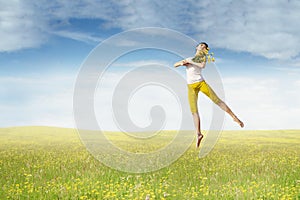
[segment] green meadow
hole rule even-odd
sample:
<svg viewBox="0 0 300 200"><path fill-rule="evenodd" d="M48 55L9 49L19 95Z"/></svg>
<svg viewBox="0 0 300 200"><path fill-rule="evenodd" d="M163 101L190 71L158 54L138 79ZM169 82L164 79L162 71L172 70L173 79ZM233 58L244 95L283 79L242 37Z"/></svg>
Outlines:
<svg viewBox="0 0 300 200"><path fill-rule="evenodd" d="M93 157L82 144L75 129L71 129L48 127L14 127L0 129L0 199L111 199L115 200L147 199L151 200L158 199L173 199L177 200L209 199L213 200L220 199L290 199L295 200L300 199L300 130L256 131L223 131L213 150L203 158L198 158L199 151L195 147L194 143L179 159L167 167L157 171L137 174L118 171L104 165ZM146 149L160 148L171 139L174 133L168 131L157 136L153 142L138 142L120 133L112 132L106 133L116 145L136 153L142 148ZM187 132L188 135L194 132Z"/></svg>

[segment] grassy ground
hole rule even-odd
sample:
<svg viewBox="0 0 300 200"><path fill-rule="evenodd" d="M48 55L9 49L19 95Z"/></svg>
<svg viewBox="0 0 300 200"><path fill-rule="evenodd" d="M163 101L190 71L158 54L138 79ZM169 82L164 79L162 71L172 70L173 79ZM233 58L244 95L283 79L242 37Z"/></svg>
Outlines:
<svg viewBox="0 0 300 200"><path fill-rule="evenodd" d="M80 142L77 132L72 129L68 129L45 127L17 127L0 129L0 199L144 199L187 199L300 199L300 131L295 130L269 131L224 131L215 148L205 157L199 160L197 151L193 145L183 156L174 163L167 167L155 172L139 174L133 174L117 171L105 166L91 156ZM109 133L116 144L134 149L136 143L128 140L124 137L115 137L117 133ZM173 135L169 132L163 135L160 139L162 143ZM151 148L151 145L159 145L159 139L156 144L150 144L145 148Z"/></svg>

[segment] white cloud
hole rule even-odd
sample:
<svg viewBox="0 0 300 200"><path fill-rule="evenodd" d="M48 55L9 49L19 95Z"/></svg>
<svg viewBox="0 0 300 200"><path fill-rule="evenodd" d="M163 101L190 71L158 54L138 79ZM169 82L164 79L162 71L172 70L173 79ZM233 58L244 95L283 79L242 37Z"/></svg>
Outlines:
<svg viewBox="0 0 300 200"><path fill-rule="evenodd" d="M283 80L280 78L266 78L232 77L223 79L223 83L225 88L226 101L236 114L241 117L244 121L247 129L299 129L299 124L297 121L300 115L300 101L299 88L297 80L289 79ZM233 128L227 123L225 127L227 129Z"/></svg>
<svg viewBox="0 0 300 200"><path fill-rule="evenodd" d="M271 59L290 59L300 54L299 37L300 29L298 25L300 2L295 0L285 1L287 0L269 1L260 0L254 1L247 0L235 1L220 1L216 0L206 1L141 1L137 0L131 1L93 1L89 0L77 1L62 0L58 1L47 1L43 0L35 2L16 1L1 1L1 12L0 35L3 39L0 46L0 51L10 51L38 46L46 41L45 37L54 33L62 36L81 41L90 42L98 41L99 37L94 35L86 35L85 31L72 33L68 29L70 23L70 19L98 19L102 21L99 27L95 27L95 31L101 31L101 29L120 28L124 30L131 28L135 28L149 26L156 26L174 29L190 35L199 40L207 40L212 46L240 52L248 52Z"/></svg>
<svg viewBox="0 0 300 200"><path fill-rule="evenodd" d="M258 129L264 130L275 129L299 129L298 117L300 114L300 96L298 91L299 85L299 81L295 80L287 80L283 81L275 77L262 79L254 77L232 77L223 79L223 84L225 91L225 101L234 112L239 117L245 122L245 129L249 130ZM131 120L141 126L145 126L150 123L149 118L150 108L156 104L162 105L167 114L167 118L168 124L165 126L170 129L176 129L178 124L178 108L173 98L172 94L162 88L160 89L152 85L152 87L142 87L141 90L137 90L131 98L129 102L129 107L124 109L128 109ZM95 106L97 113L96 113L99 123L104 129L119 130L116 125L112 115L112 95L115 91L116 85L121 80L122 74L108 73L103 78L104 85L100 94L99 90L95 98L97 102ZM212 102L202 94L199 94L199 109L201 117L202 128L205 130L209 129L213 115ZM230 130L235 129L241 129L226 113L225 120L224 129ZM145 74L141 73L135 78L139 79L145 77ZM182 90L182 95L187 97L186 90ZM158 72L153 71L153 76L157 76ZM189 109L188 104L182 109ZM217 88L213 88L221 96ZM124 93L124 101L128 100ZM122 86L127 83L122 82ZM134 91L133 87L130 91ZM127 86L130 88L130 84Z"/></svg>
<svg viewBox="0 0 300 200"><path fill-rule="evenodd" d="M99 42L100 38L98 36L88 35L90 33L78 32L68 30L70 27L69 19L100 19L105 20L111 16L107 13L113 13L114 7L110 3L105 1L101 2L91 1L87 0L82 2L76 2L67 0L57 1L28 1L26 2L18 0L9 1L1 0L0 3L0 35L1 39L0 48L0 52L6 52L19 50L29 48L34 48L46 43L48 38L52 35L58 35L64 37L89 43ZM98 31L99 27L95 27L95 31Z"/></svg>
<svg viewBox="0 0 300 200"><path fill-rule="evenodd" d="M230 3L223 1L222 2L214 0L209 2L202 2L196 5L205 12L199 12L198 16L194 12L192 25L203 30L202 35L210 41L210 43L217 47L238 51L244 51L269 58L288 59L299 54L300 48L297 44L299 43L299 36L300 28L295 28L294 24L298 24L297 19L300 15L298 11L300 7L300 1L288 1L280 0L275 2L269 1L250 1L246 0L240 1L230 1Z"/></svg>
<svg viewBox="0 0 300 200"><path fill-rule="evenodd" d="M69 38L75 40L84 42L93 44L97 44L104 39L97 37L89 35L91 34L78 32L64 31L53 31L52 34L57 35L63 37Z"/></svg>
<svg viewBox="0 0 300 200"><path fill-rule="evenodd" d="M170 63L164 60L138 60L140 61L124 62L118 62L114 64L116 68L117 67L121 67L124 68L126 67L127 69L139 67L144 66L153 65L170 66Z"/></svg>
<svg viewBox="0 0 300 200"><path fill-rule="evenodd" d="M34 13L34 9L28 4L23 1L13 0L15 1L8 1L2 0L0 3L0 36L1 40L0 47L0 52L2 51L6 52L9 51L13 51L22 49L27 48L37 47L42 44L47 34L43 30L44 22Z"/></svg>
<svg viewBox="0 0 300 200"><path fill-rule="evenodd" d="M2 126L40 125L70 127L74 127L73 109L72 105L73 99L73 93L76 74L72 73L62 74L52 74L41 76L5 77L0 77L0 98L1 112L0 119ZM223 85L225 89L225 101L232 109L245 123L245 129L299 129L300 103L300 98L299 91L300 83L298 79L267 78L245 77L232 77L228 78L223 78ZM135 91L130 98L123 96L125 101L129 101L128 111L133 122L140 126L147 126L150 122L150 109L155 105L161 105L165 110L167 120L165 126L166 129L176 129L180 120L180 108L176 99L176 95L182 95L187 98L185 82L184 87L178 94L174 94L164 87L157 85L150 84ZM124 75L125 71L119 72L108 71L102 78L102 91L97 90L95 96L95 110L99 124L105 129L117 130L115 123L112 117L112 102L111 98L116 86ZM199 98L199 108L202 121L202 128L207 129L210 127L212 115L212 104L210 100L200 93ZM148 70L132 74L135 80L140 82L147 81L146 77L156 77L160 80L168 79L173 80L168 74ZM224 129L239 129L238 125L232 121L227 114ZM132 86L131 81L125 81L121 83L125 88ZM187 104L181 109L189 109ZM137 85L131 89L134 91L139 85Z"/></svg>
<svg viewBox="0 0 300 200"><path fill-rule="evenodd" d="M128 70L114 71L107 71L102 77L95 95L95 111L99 125L103 129L113 130L128 129L132 130L132 127L123 128L122 123L128 116L131 122L132 123L141 128L150 125L152 120L156 121L156 119L151 119L150 117L151 109L158 104L164 111L166 115L166 121L162 129L175 130L180 129L181 111L180 102L178 102L178 95L182 95L186 96L186 85L181 85L185 88L181 92L181 94L174 93L174 85L176 82L172 84L173 78L184 81L184 77L176 71L173 71L178 75L177 79L174 74L169 74L163 70L163 66L157 66L157 62L161 63L161 61L154 62L152 61L145 61L143 62L137 62L121 63L117 65L125 68ZM113 108L122 115L127 117L120 117L117 121L113 116ZM141 72L139 68L147 65L147 70L145 67ZM128 101L128 107L121 106ZM154 118L159 118L163 116L154 115ZM166 65L164 66L171 70L173 69ZM156 70L161 67L162 71ZM117 124L121 122L121 127Z"/></svg>
<svg viewBox="0 0 300 200"><path fill-rule="evenodd" d="M299 36L300 28L295 26L298 22L300 5L300 1L289 1L281 0L274 2L259 0L254 2L246 0L240 1L221 1L213 0L211 1L166 1L158 3L155 1L131 1L124 5L118 16L118 18L111 22L111 26L120 27L124 29L141 27L146 26L157 26L171 28L189 34L202 40L206 40L215 47L224 48L235 51L249 52L261 56L272 59L289 59L298 55L300 51L299 42Z"/></svg>
<svg viewBox="0 0 300 200"><path fill-rule="evenodd" d="M48 1L44 0L27 2L15 0L11 1L0 0L0 52L36 47L46 42L48 37L52 34L90 43L98 42L102 38L83 29L77 32L69 30L71 19L98 19L103 22L95 30L114 28L126 29L148 26L157 26L175 29L184 33L188 33L199 40L207 40L212 46L239 52L243 51L269 58L286 59L299 55L300 50L299 41L300 29L298 25L300 2L291 0L266 1L260 0L254 2L249 0L235 1L159 1L93 1L89 0L77 1L60 0L54 1ZM67 126L72 124L72 88L75 75L65 76L55 75L47 77L10 77L0 79L1 105L1 120L3 124L20 125L25 124ZM298 122L300 102L299 93L300 81L292 79L264 79L243 77L239 78L232 77L223 81L226 93L226 101L245 122L247 129L270 129L299 128ZM299 58L295 58L291 63L294 68L286 69L284 62L281 68L273 68L280 70L287 70L294 75L299 74ZM205 103L202 109L204 128L209 124L209 105ZM125 67L137 67L145 65L145 61L119 64ZM135 45L135 41L123 40L119 45L129 46ZM225 128L232 129L236 127L232 122L226 123ZM135 102L146 101L142 94ZM151 88L147 93L155 93L155 88ZM155 95L164 96L164 92L160 91ZM149 37L158 33L149 31ZM137 108L143 108L143 104L138 104ZM109 107L109 100L103 103ZM160 61L153 60L149 63L155 63ZM106 114L110 114L111 110L106 110ZM161 64L167 66L168 62ZM112 82L117 77L112 77ZM143 119L140 114L138 119ZM112 86L108 84L106 89ZM168 101L162 103L168 105Z"/></svg>
<svg viewBox="0 0 300 200"><path fill-rule="evenodd" d="M73 91L73 85L75 78L75 74L69 73L71 74L54 74L34 76L34 75L19 77L0 77L0 85L1 96L0 94L1 114L0 119L2 126L6 126L43 125L50 126L73 127L72 105Z"/></svg>

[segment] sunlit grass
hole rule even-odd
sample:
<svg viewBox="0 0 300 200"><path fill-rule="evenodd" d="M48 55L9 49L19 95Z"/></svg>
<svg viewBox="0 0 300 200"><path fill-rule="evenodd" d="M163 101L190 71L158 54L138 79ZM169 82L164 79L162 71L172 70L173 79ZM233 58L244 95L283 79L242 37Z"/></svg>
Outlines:
<svg viewBox="0 0 300 200"><path fill-rule="evenodd" d="M131 174L114 170L105 166L91 156L82 144L76 131L72 129L67 129L44 127L21 127L0 129L0 174L1 178L0 185L0 199L144 199L148 196L152 199L300 199L300 131L295 130L281 131L225 131L212 152L202 159L198 159L198 152L193 145L179 160L164 169L154 172L142 174ZM160 148L173 137L172 132L161 133L153 142L131 140L126 136L119 137L119 134L107 132L108 137L113 140L116 145L134 152L138 152L140 148Z"/></svg>

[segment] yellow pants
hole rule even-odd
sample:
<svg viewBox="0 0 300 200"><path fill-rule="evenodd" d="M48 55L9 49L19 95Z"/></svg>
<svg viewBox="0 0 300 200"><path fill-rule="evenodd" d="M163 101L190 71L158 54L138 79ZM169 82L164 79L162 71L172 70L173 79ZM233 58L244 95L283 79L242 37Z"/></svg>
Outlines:
<svg viewBox="0 0 300 200"><path fill-rule="evenodd" d="M218 104L221 100L215 93L211 88L205 81L200 81L202 82L197 82L192 84L188 84L188 96L191 112L194 113L198 112L197 102L198 98L198 95L199 91L200 91L210 98L214 103Z"/></svg>

